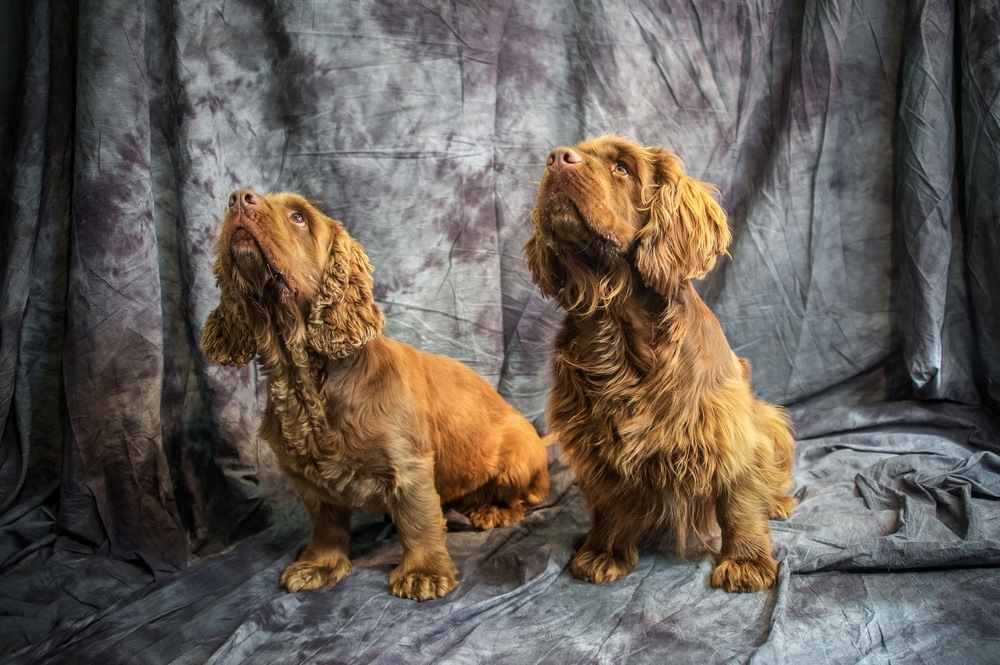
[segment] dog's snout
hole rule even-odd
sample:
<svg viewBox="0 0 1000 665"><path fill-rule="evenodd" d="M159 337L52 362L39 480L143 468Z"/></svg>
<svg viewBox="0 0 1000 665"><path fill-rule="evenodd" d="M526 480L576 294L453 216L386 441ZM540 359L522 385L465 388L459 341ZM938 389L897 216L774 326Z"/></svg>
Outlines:
<svg viewBox="0 0 1000 665"><path fill-rule="evenodd" d="M251 190L247 189L233 191L229 199L229 208L235 208L238 210L247 209L261 204L261 200L260 196Z"/></svg>
<svg viewBox="0 0 1000 665"><path fill-rule="evenodd" d="M574 167L582 163L583 159L579 153L568 147L558 147L549 154L547 161L547 166L549 170L556 171Z"/></svg>

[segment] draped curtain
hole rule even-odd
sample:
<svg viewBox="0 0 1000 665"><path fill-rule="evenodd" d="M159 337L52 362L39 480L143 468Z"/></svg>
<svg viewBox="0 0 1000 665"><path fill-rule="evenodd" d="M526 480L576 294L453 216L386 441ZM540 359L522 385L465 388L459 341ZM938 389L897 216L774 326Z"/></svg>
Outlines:
<svg viewBox="0 0 1000 665"><path fill-rule="evenodd" d="M729 257L698 286L738 354L751 360L757 394L792 407L802 433L819 414L837 413L845 431L872 426L866 410L881 404L957 405L990 420L1000 396L1000 7L998 0L651 2L596 0L545 2L347 2L264 0L87 1L13 0L0 4L0 155L0 312L0 570L29 566L44 553L67 551L136 562L158 579L291 518L299 504L256 433L266 389L253 366L238 371L209 364L197 345L205 318L218 301L210 251L229 193L236 188L295 191L316 199L364 245L375 266L376 296L388 319L387 334L427 351L449 355L470 365L542 428L551 343L562 314L532 286L520 252L548 150L609 131L673 149L694 176L718 185L734 238Z"/></svg>

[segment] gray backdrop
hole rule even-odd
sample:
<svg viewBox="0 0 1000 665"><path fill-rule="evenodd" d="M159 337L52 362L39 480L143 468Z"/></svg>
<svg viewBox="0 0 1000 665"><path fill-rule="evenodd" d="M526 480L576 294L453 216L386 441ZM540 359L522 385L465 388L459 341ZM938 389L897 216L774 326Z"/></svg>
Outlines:
<svg viewBox="0 0 1000 665"><path fill-rule="evenodd" d="M0 239L0 415L4 424L0 465L0 651L24 662L691 662L888 662L978 662L995 659L1000 601L1000 463L995 408L1000 395L1000 1L843 0L394 2L301 0L11 1L0 4ZM586 507L556 449L551 450L553 495L521 525L483 534L452 513L449 543L463 583L448 597L419 605L389 596L385 576L401 555L392 525L358 514L352 551L356 572L333 589L287 595L276 579L308 537L303 512L256 433L265 389L254 367L236 371L207 364L197 345L205 317L217 302L209 251L229 193L238 187L296 191L318 199L366 248L376 268L377 297L394 338L468 363L541 428L550 344L562 314L532 286L520 254L547 151L605 131L673 148L696 177L718 184L734 235L731 255L699 287L739 354L751 359L757 393L793 408L799 442L795 480L802 503L788 522L772 523L781 579L773 592L735 596L706 587L711 563L646 552L633 575L601 588L574 581L562 570L587 525Z"/></svg>

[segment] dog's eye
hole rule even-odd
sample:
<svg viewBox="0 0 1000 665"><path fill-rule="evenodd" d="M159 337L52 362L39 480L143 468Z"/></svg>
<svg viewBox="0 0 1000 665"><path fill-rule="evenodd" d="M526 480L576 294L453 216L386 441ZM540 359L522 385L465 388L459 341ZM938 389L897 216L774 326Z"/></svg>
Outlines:
<svg viewBox="0 0 1000 665"><path fill-rule="evenodd" d="M296 211L291 214L291 219L297 226L304 227L306 226L306 219L301 213Z"/></svg>
<svg viewBox="0 0 1000 665"><path fill-rule="evenodd" d="M622 163L618 162L614 166L613 170L615 174L625 177L629 176L629 171L627 167Z"/></svg>

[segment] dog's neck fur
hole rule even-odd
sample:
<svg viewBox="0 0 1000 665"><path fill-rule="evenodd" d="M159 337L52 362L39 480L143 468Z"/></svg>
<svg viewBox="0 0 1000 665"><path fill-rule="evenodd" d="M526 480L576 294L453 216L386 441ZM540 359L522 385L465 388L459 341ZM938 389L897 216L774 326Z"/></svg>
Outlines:
<svg viewBox="0 0 1000 665"><path fill-rule="evenodd" d="M581 395L574 401L559 401L549 415L565 427L586 430L598 422L609 434L597 453L610 468L623 477L661 487L666 487L668 477L677 478L675 468L672 476L665 475L664 461L678 453L671 449L673 438L645 440L650 424L660 417L672 418L692 407L679 382L688 380L694 360L692 346L705 335L715 337L699 323L698 311L705 307L690 282L685 282L674 297L667 298L644 286L585 317L570 313L556 343L555 381L574 386ZM645 445L636 445L637 438L645 441Z"/></svg>
<svg viewBox="0 0 1000 665"><path fill-rule="evenodd" d="M680 344L684 331L684 313L691 299L698 298L689 281L671 297L664 297L645 285L632 289L618 297L609 299L607 303L590 311L568 310L567 324L605 351L599 355L603 358L615 353L619 354L620 361L628 364L641 373L649 372L656 359L643 352L655 346L665 343L675 346Z"/></svg>
<svg viewBox="0 0 1000 665"><path fill-rule="evenodd" d="M327 373L327 359L311 349L306 341L304 316L297 310L293 312L279 306L252 313L248 310L248 319L256 337L258 364L266 380L269 407L276 419L288 453L304 462L315 458L316 435L323 427L325 415L321 389Z"/></svg>
<svg viewBox="0 0 1000 665"><path fill-rule="evenodd" d="M686 314L691 298L698 298L689 284L673 298L666 298L644 285L631 289L625 297L611 299L606 306L588 314L569 313L556 343L557 358L563 369L573 368L594 409L604 413L617 423L632 414L633 407L648 397L649 378L675 364L681 355L686 329Z"/></svg>

